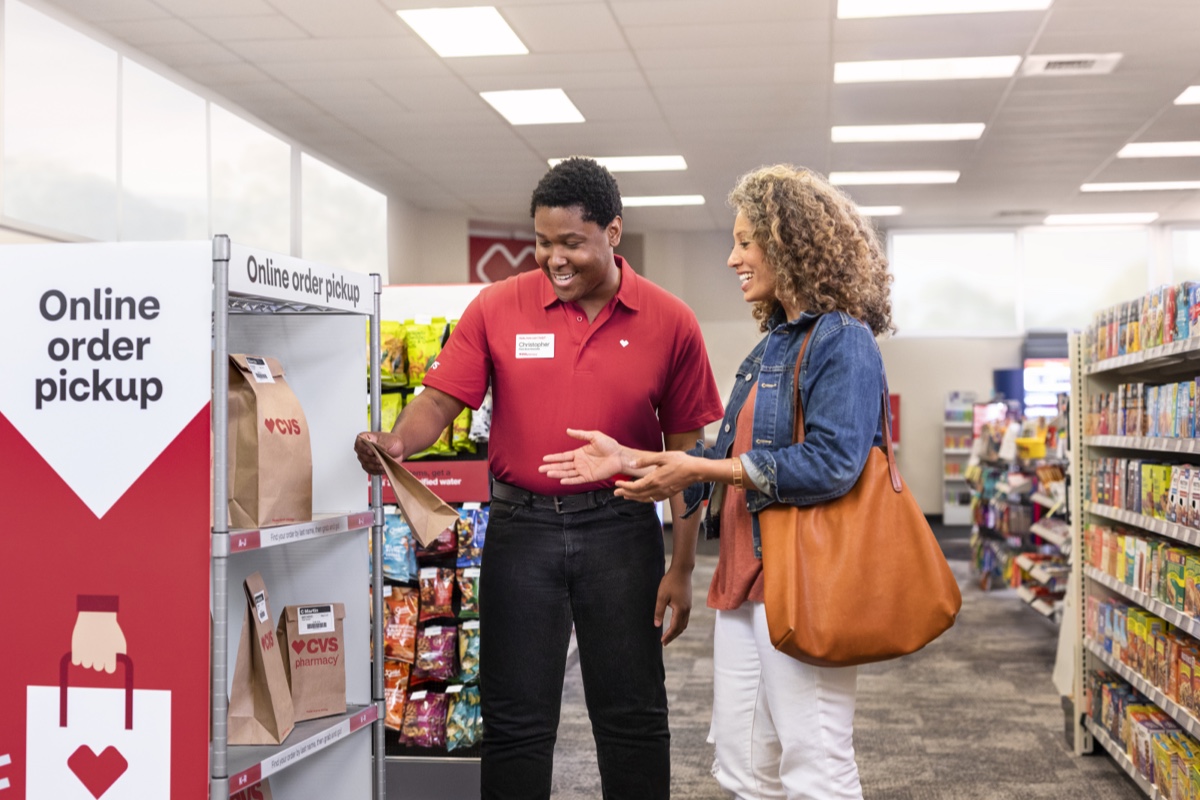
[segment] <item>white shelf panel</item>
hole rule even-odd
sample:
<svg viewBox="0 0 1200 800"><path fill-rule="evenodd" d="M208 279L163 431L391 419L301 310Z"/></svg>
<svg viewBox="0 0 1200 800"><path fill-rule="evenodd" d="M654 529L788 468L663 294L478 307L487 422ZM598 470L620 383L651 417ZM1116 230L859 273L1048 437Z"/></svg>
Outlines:
<svg viewBox="0 0 1200 800"><path fill-rule="evenodd" d="M1088 503L1086 507L1090 513L1191 545L1200 547L1200 530L1126 510L1095 503Z"/></svg>
<svg viewBox="0 0 1200 800"><path fill-rule="evenodd" d="M1085 444L1090 447L1104 447L1177 454L1200 454L1200 439L1188 438L1141 437L1104 435L1086 437Z"/></svg>
<svg viewBox="0 0 1200 800"><path fill-rule="evenodd" d="M1028 605L1039 613L1048 618L1052 618L1054 614L1055 609L1053 605L1042 598L1037 597L1032 590L1025 586L1018 586L1016 590L1017 595Z"/></svg>
<svg viewBox="0 0 1200 800"><path fill-rule="evenodd" d="M347 738L352 734L371 725L378 717L377 706L349 707L345 714L298 723L283 744L272 746L230 746L228 751L229 787L231 795L303 760Z"/></svg>
<svg viewBox="0 0 1200 800"><path fill-rule="evenodd" d="M312 521L253 530L237 529L230 531L230 553L236 553L282 545L293 542L346 533L371 527L373 523L373 515L370 511L345 514L317 514Z"/></svg>
<svg viewBox="0 0 1200 800"><path fill-rule="evenodd" d="M968 455L972 452L970 448L947 448L943 450L944 454L949 455Z"/></svg>
<svg viewBox="0 0 1200 800"><path fill-rule="evenodd" d="M1105 729L1088 717L1085 724L1095 741L1101 745L1110 755L1113 759L1135 782L1144 793L1152 800L1167 800L1147 778L1139 773L1125 751L1121 749L1117 742L1110 737Z"/></svg>
<svg viewBox="0 0 1200 800"><path fill-rule="evenodd" d="M1049 509L1055 510L1059 504L1057 504L1053 497L1039 492L1036 492L1031 495L1030 499L1035 503Z"/></svg>
<svg viewBox="0 0 1200 800"><path fill-rule="evenodd" d="M1091 566L1085 566L1084 570L1087 577L1103 585L1176 626L1194 638L1200 639L1200 620L1188 616L1152 597Z"/></svg>
<svg viewBox="0 0 1200 800"><path fill-rule="evenodd" d="M1084 374L1091 375L1127 369L1137 369L1160 366L1154 362L1162 362L1161 366L1168 366L1179 361L1179 356L1200 355L1200 338L1189 338L1141 351L1099 361L1084 367Z"/></svg>
<svg viewBox="0 0 1200 800"><path fill-rule="evenodd" d="M1038 522L1031 526L1030 531L1060 548L1070 539L1070 531L1069 526L1064 525L1058 526L1051 526L1043 522Z"/></svg>
<svg viewBox="0 0 1200 800"><path fill-rule="evenodd" d="M1193 716L1182 706L1175 702L1143 676L1106 651L1098 642L1089 638L1084 640L1091 653L1127 681L1152 702L1164 711L1192 736L1200 738L1200 720Z"/></svg>
<svg viewBox="0 0 1200 800"><path fill-rule="evenodd" d="M1064 571L1056 571L1048 570L1044 563L1033 559L1027 553L1016 558L1017 565L1039 584L1046 585L1057 579L1064 580L1067 576L1066 565L1062 565Z"/></svg>

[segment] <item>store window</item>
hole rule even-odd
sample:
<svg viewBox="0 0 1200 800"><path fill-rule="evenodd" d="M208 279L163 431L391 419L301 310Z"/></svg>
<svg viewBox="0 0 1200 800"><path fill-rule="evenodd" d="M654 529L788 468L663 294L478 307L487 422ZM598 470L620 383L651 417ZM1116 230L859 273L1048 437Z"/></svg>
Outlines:
<svg viewBox="0 0 1200 800"><path fill-rule="evenodd" d="M1095 311L1141 295L1148 289L1149 230L1145 228L1118 228L1060 229L1036 228L1023 231L1022 250L1025 277L1022 294L1025 327L1080 329L1091 323Z"/></svg>
<svg viewBox="0 0 1200 800"><path fill-rule="evenodd" d="M1017 330L1017 266L1015 233L896 233L892 234L890 244L891 269L895 277L892 295L894 320L901 334L1011 334Z"/></svg>
<svg viewBox="0 0 1200 800"><path fill-rule="evenodd" d="M122 59L122 84L121 239L134 241L203 239L208 236L208 186L206 104L202 98L128 59Z"/></svg>
<svg viewBox="0 0 1200 800"><path fill-rule="evenodd" d="M304 258L367 274L372 272L387 275L386 232L386 196L305 153L301 155L301 253Z"/></svg>
<svg viewBox="0 0 1200 800"><path fill-rule="evenodd" d="M4 213L14 219L99 240L116 240L118 231L117 203L117 52L14 0L4 3Z"/></svg>
<svg viewBox="0 0 1200 800"><path fill-rule="evenodd" d="M1200 229L1177 229L1172 232L1173 270L1174 280L1179 283L1187 280L1200 281Z"/></svg>
<svg viewBox="0 0 1200 800"><path fill-rule="evenodd" d="M210 104L212 212L212 233L227 234L236 243L264 248L281 253L291 253L291 147L286 143L215 104Z"/></svg>

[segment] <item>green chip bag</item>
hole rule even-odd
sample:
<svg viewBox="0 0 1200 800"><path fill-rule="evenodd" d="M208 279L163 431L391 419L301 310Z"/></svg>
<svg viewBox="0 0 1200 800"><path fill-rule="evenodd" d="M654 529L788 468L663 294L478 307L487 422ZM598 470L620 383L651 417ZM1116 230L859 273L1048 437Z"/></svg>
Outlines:
<svg viewBox="0 0 1200 800"><path fill-rule="evenodd" d="M408 382L407 371L407 351L405 327L401 323L393 321L381 321L380 326L381 354L380 363L381 384L389 387L406 386Z"/></svg>
<svg viewBox="0 0 1200 800"><path fill-rule="evenodd" d="M451 426L451 441L454 452L462 452L475 453L477 449L475 444L470 438L472 412L469 407L464 407L463 411L455 418Z"/></svg>

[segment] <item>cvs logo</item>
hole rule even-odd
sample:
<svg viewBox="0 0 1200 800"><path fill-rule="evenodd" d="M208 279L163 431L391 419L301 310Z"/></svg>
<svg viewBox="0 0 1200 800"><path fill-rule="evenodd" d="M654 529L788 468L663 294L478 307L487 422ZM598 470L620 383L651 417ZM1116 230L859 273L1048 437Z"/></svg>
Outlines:
<svg viewBox="0 0 1200 800"><path fill-rule="evenodd" d="M296 639L291 644L293 651L298 655L306 651L310 654L317 654L327 652L336 652L339 650L337 637L327 637L321 639L313 638L306 640Z"/></svg>
<svg viewBox="0 0 1200 800"><path fill-rule="evenodd" d="M269 432L287 435L297 435L301 433L301 427L299 421L294 419L268 418L264 420L264 424Z"/></svg>
<svg viewBox="0 0 1200 800"><path fill-rule="evenodd" d="M247 789L238 792L230 796L230 800L264 800L264 794L259 783Z"/></svg>
<svg viewBox="0 0 1200 800"><path fill-rule="evenodd" d="M263 651L272 649L275 645L275 636L273 631L269 631L261 636L260 643Z"/></svg>

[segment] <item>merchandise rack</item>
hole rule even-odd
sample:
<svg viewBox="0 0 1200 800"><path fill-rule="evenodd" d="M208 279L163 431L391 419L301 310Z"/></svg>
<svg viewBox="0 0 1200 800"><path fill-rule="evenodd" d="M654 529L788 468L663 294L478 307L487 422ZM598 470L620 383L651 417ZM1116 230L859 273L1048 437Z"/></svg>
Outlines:
<svg viewBox="0 0 1200 800"><path fill-rule="evenodd" d="M371 746L348 747L358 731L371 727L374 753L383 754L383 667L372 665L369 685L362 686L362 673L347 668L347 710L344 714L300 723L280 746L229 746L227 724L229 680L234 662L229 631L239 629L241 602L230 603L229 589L253 571L264 572L275 613L291 603L318 600L303 592L342 590L347 601L366 580L365 532L369 527L375 564L371 635L378 652L383 650L381 480L372 480L369 509L319 514L310 522L259 530L228 529L228 355L236 349L279 353L298 397L301 383L311 393L305 403L314 449L313 501L355 504L361 495L360 473L352 470L318 482L318 432L311 420L321 420L320 443L349 448L351 430L361 413L361 384L329 369L351 370L360 382L360 359L339 346L349 342L361 347L361 318L369 318L370 401L377 430L380 404L379 275L370 275L368 290L373 293L366 311L335 300L300 302L286 291L248 289L239 273L231 281L230 260L247 254L220 234L212 242L213 280L212 525L211 562L212 597L210 798L222 798L268 776L309 763L316 765L288 780L298 795L309 797L361 797L367 792L353 765L372 762ZM370 774L371 796L376 800L385 798L385 761L375 756ZM360 614L347 614L346 641L368 632ZM302 269L329 271L328 267L274 255L272 259ZM362 285L367 277L330 271L330 278ZM347 667L362 661L350 654L366 650L348 646Z"/></svg>
<svg viewBox="0 0 1200 800"><path fill-rule="evenodd" d="M1084 644L1090 652L1110 669L1130 684L1154 704L1166 713L1185 730L1194 737L1200 738L1200 721L1183 707L1170 698L1161 690L1143 676L1106 651L1101 644L1088 638Z"/></svg>
<svg viewBox="0 0 1200 800"><path fill-rule="evenodd" d="M1113 759L1134 781L1151 800L1167 800L1148 779L1139 772L1124 750L1108 734L1100 725L1088 717L1085 721L1085 728L1086 734L1099 744L1111 755Z"/></svg>

